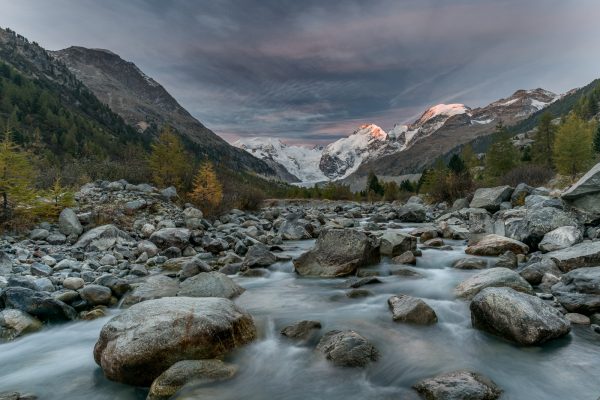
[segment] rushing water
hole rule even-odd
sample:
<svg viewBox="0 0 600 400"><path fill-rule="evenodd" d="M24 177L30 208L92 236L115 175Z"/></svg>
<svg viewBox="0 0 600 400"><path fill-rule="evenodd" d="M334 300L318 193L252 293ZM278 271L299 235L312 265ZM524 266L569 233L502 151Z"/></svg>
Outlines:
<svg viewBox="0 0 600 400"><path fill-rule="evenodd" d="M362 287L374 293L369 297L349 299L339 279L320 279L302 278L295 275L291 262L275 264L267 278L234 278L248 290L235 301L253 315L259 329L259 340L231 355L227 360L240 366L239 371L233 380L211 386L185 388L178 399L254 400L265 399L299 400L304 399L417 399L410 386L419 380L440 373L465 368L484 373L506 391L502 399L551 400L596 400L600 394L600 340L586 327L575 327L569 337L538 347L519 347L471 328L468 302L454 299L453 287L474 272L454 270L450 267L453 261L464 256L464 245L452 241L453 251L424 250L415 269L426 276L420 280L397 276L383 276L382 283ZM0 391L17 390L35 393L42 399L144 399L146 391L107 381L93 361L92 350L100 329L108 318L88 322L84 321L55 326L0 346ZM381 353L380 359L365 369L334 368L314 352L314 344L298 345L279 334L280 329L290 323L304 319L320 320L323 332L333 329L354 329L372 341ZM388 296L403 293L423 298L437 312L439 323L425 327L393 322L387 304ZM296 256L312 246L312 241L286 243L286 254ZM391 266L386 259L374 268L384 271Z"/></svg>

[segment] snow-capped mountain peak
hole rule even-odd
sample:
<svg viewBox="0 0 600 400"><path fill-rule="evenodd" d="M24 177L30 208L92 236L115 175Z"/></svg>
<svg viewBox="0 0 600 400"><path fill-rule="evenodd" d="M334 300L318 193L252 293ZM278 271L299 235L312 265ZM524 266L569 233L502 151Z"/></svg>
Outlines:
<svg viewBox="0 0 600 400"><path fill-rule="evenodd" d="M388 135L383 129L374 124L366 124L361 126L348 137L340 139L324 148L319 167L327 177L331 179L338 179L343 178L349 175L357 169L363 161L367 159L383 152L389 144Z"/></svg>
<svg viewBox="0 0 600 400"><path fill-rule="evenodd" d="M428 121L439 116L445 117L446 119L455 115L467 113L469 109L463 104L439 104L430 108L426 111L422 115L416 124L423 125Z"/></svg>
<svg viewBox="0 0 600 400"><path fill-rule="evenodd" d="M276 163L284 168L286 172L302 182L318 182L328 180L319 168L319 162L321 158L321 150L317 148L309 148L301 146L287 145L277 138L267 137L253 137L249 138L243 138L232 143L234 146L245 150L256 157L268 162ZM278 166L273 164L274 167Z"/></svg>

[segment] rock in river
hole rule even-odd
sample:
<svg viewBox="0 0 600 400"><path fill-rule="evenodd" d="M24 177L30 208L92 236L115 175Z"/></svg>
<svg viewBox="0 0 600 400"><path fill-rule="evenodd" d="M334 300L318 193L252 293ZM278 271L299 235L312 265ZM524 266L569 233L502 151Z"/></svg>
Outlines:
<svg viewBox="0 0 600 400"><path fill-rule="evenodd" d="M489 234L484 237L477 243L466 248L465 252L470 255L487 256L498 256L505 253L506 251L510 251L516 254L527 254L529 250L528 246L519 241L495 234Z"/></svg>
<svg viewBox="0 0 600 400"><path fill-rule="evenodd" d="M437 322L437 316L434 310L426 303L422 300L411 296L400 294L402 295L393 296L388 299L388 304L392 313L394 321L411 323L419 325L429 325Z"/></svg>
<svg viewBox="0 0 600 400"><path fill-rule="evenodd" d="M470 277L458 285L455 290L455 294L459 297L467 299L471 299L482 290L488 287L509 287L521 292L533 294L533 290L530 284L520 275L516 272L507 268L497 267L484 270Z"/></svg>
<svg viewBox="0 0 600 400"><path fill-rule="evenodd" d="M411 235L401 232L385 232L380 239L380 254L392 257L397 256L407 251L417 250L417 238Z"/></svg>
<svg viewBox="0 0 600 400"><path fill-rule="evenodd" d="M245 290L226 275L219 272L214 271L210 272L203 272L187 279L181 283L177 296L192 297L217 297L228 298L230 299L236 297L245 291Z"/></svg>
<svg viewBox="0 0 600 400"><path fill-rule="evenodd" d="M297 273L308 276L335 277L349 275L355 272L358 267L363 266L375 261L379 258L378 248L372 238L368 237L365 233L352 229L330 229L321 233L314 248L303 254L293 262Z"/></svg>
<svg viewBox="0 0 600 400"><path fill-rule="evenodd" d="M571 271L563 275L561 281L552 286L552 292L562 306L570 312L575 312L589 315L595 313L600 312L600 267L592 267L588 268L582 268Z"/></svg>
<svg viewBox="0 0 600 400"><path fill-rule="evenodd" d="M221 298L200 298L173 297L146 301L136 304L110 320L102 329L94 350L94 359L102 368L106 377L112 380L138 386L149 386L153 380L178 361L193 359L212 359L220 356L255 339L256 330L252 317L229 300Z"/></svg>
<svg viewBox="0 0 600 400"><path fill-rule="evenodd" d="M203 384L226 380L232 378L237 371L237 367L231 364L227 364L220 360L213 359L209 360L187 360L177 362L155 379L150 388L148 396L146 400L168 400L180 390L186 384L192 382L196 384Z"/></svg>
<svg viewBox="0 0 600 400"><path fill-rule="evenodd" d="M557 310L546 303L538 297L516 291L510 288L485 288L472 301L470 306L472 326L522 345L537 345L564 336L570 332L570 322Z"/></svg>
<svg viewBox="0 0 600 400"><path fill-rule="evenodd" d="M10 287L3 290L0 296L0 304L3 303L6 308L10 308L20 310L36 317L43 321L64 321L76 319L77 313L73 308L61 301L56 299L46 292L40 292L30 289L22 287Z"/></svg>
<svg viewBox="0 0 600 400"><path fill-rule="evenodd" d="M374 346L365 338L356 332L351 330L342 331L334 330L326 333L319 342L316 349L335 365L345 367L366 367L370 362L378 360L378 352Z"/></svg>
<svg viewBox="0 0 600 400"><path fill-rule="evenodd" d="M454 371L423 380L412 387L423 396L426 400L497 400L503 391L492 381L486 377L474 372L468 371Z"/></svg>

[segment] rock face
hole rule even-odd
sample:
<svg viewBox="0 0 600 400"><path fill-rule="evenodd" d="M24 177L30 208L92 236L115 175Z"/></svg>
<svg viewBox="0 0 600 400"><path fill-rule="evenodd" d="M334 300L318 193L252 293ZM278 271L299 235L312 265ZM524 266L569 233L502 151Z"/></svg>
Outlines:
<svg viewBox="0 0 600 400"><path fill-rule="evenodd" d="M380 254L392 257L397 256L407 251L417 250L417 238L408 234L400 232L387 232L380 237Z"/></svg>
<svg viewBox="0 0 600 400"><path fill-rule="evenodd" d="M465 252L470 255L487 256L498 256L508 251L510 251L516 254L527 254L530 248L525 244L516 240L494 234L489 234L484 237L477 243L466 248Z"/></svg>
<svg viewBox="0 0 600 400"><path fill-rule="evenodd" d="M600 267L591 267L573 270L563 275L562 280L552 287L552 292L562 306L569 311L589 315L595 313L600 312Z"/></svg>
<svg viewBox="0 0 600 400"><path fill-rule="evenodd" d="M177 296L192 297L219 297L231 299L238 296L246 290L239 285L226 275L215 271L210 272L203 272L187 279L181 283Z"/></svg>
<svg viewBox="0 0 600 400"><path fill-rule="evenodd" d="M321 233L313 249L303 254L297 259L293 261L297 273L306 276L336 277L349 275L355 272L358 267L366 265L378 259L378 248L372 239L368 237L365 233L350 229L330 229Z"/></svg>
<svg viewBox="0 0 600 400"><path fill-rule="evenodd" d="M426 303L422 300L408 295L399 295L397 296L393 296L388 299L388 304L392 313L394 321L411 323L419 325L429 325L437 322L437 316L434 310Z"/></svg>
<svg viewBox="0 0 600 400"><path fill-rule="evenodd" d="M550 340L562 337L570 332L570 323L561 313L537 297L516 291L510 288L486 288L473 298L470 306L472 326L522 345L538 345Z"/></svg>
<svg viewBox="0 0 600 400"><path fill-rule="evenodd" d="M500 268L491 268L480 272L474 275L462 282L456 287L455 292L458 297L467 299L471 299L481 291L486 288L491 287L508 287L521 292L533 294L533 290L530 284L516 272L510 269L498 267Z"/></svg>
<svg viewBox="0 0 600 400"><path fill-rule="evenodd" d="M226 380L232 378L237 371L237 367L231 364L227 364L220 360L186 360L177 362L155 379L150 388L147 400L168 400L180 390L186 384L192 382L200 384L209 383Z"/></svg>
<svg viewBox="0 0 600 400"><path fill-rule="evenodd" d="M577 226L578 222L572 214L562 210L552 207L534 205L526 210L524 218L515 225L515 229L509 229L508 235L512 238L521 241L535 249L546 234L558 228L566 226Z"/></svg>
<svg viewBox="0 0 600 400"><path fill-rule="evenodd" d="M83 232L83 228L74 211L70 208L66 208L62 210L59 216L59 229L61 233L67 236L72 235L72 234L78 236Z"/></svg>
<svg viewBox="0 0 600 400"><path fill-rule="evenodd" d="M552 259L563 272L567 272L578 268L594 266L600 264L600 241L580 243L568 248L551 252L546 255Z"/></svg>
<svg viewBox="0 0 600 400"><path fill-rule="evenodd" d="M112 380L139 386L149 386L152 381L176 362L191 359L211 359L222 355L255 339L256 331L252 318L229 300L221 298L192 298L179 297L151 300L136 304L110 320L102 329L94 350L94 359L102 368L106 377Z"/></svg>
<svg viewBox="0 0 600 400"><path fill-rule="evenodd" d="M126 295L126 296L122 303L123 308L138 303L149 300L158 299L164 297L171 297L176 296L179 289L178 282L164 275L154 275L149 277L143 282L133 289L133 291Z"/></svg>
<svg viewBox="0 0 600 400"><path fill-rule="evenodd" d="M598 163L584 175L581 179L565 192L563 193L562 198L574 207L582 210L592 215L592 217L597 217L600 213L600 163Z"/></svg>
<svg viewBox="0 0 600 400"><path fill-rule="evenodd" d="M343 331L334 330L326 333L321 339L316 348L321 353L336 366L347 367L366 367L370 362L378 360L378 352L374 346L365 338L356 332L351 330Z"/></svg>
<svg viewBox="0 0 600 400"><path fill-rule="evenodd" d="M250 268L254 268L267 267L275 263L277 260L276 256L263 244L255 244L249 247L244 260L244 264Z"/></svg>
<svg viewBox="0 0 600 400"><path fill-rule="evenodd" d="M284 240L295 240L310 239L311 237L310 233L306 229L303 225L298 222L296 218L292 220L285 220L282 224L279 230L280 234Z"/></svg>
<svg viewBox="0 0 600 400"><path fill-rule="evenodd" d="M495 400L500 398L502 391L493 381L477 373L469 371L454 371L423 380L412 387L427 400Z"/></svg>
<svg viewBox="0 0 600 400"><path fill-rule="evenodd" d="M501 187L487 188L483 188L477 189L470 204L470 208L483 208L491 212L499 211L501 203L510 200L513 189L509 186L499 186Z"/></svg>
<svg viewBox="0 0 600 400"><path fill-rule="evenodd" d="M518 271L520 275L532 285L539 285L542 281L545 274L551 274L558 277L561 275L561 272L553 261L547 257L543 257L542 259L538 260L527 265Z"/></svg>
<svg viewBox="0 0 600 400"><path fill-rule="evenodd" d="M545 234L538 246L543 252L549 252L559 250L570 247L582 240L582 235L578 228L574 226L562 226L551 231Z"/></svg>
<svg viewBox="0 0 600 400"><path fill-rule="evenodd" d="M406 222L420 223L426 221L426 207L421 204L415 203L408 203L401 207L397 211L397 215L399 221Z"/></svg>

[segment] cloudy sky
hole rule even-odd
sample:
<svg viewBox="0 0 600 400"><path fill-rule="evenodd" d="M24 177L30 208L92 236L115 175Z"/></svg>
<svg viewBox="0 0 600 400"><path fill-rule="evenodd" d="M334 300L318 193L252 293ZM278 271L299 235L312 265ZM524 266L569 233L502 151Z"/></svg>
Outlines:
<svg viewBox="0 0 600 400"><path fill-rule="evenodd" d="M52 51L73 45L108 49L137 64L141 69L164 85L177 100L208 127L229 140L246 136L277 136L290 143L326 143L350 133L361 123L376 123L388 131L394 124L414 120L426 107L443 102L459 102L475 107L509 95L517 89L541 87L557 92L583 85L600 76L600 46L598 42L598 19L600 15L600 0L274 0L96 0L0 0L0 26L11 28Z"/></svg>

